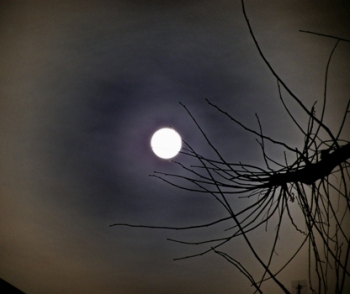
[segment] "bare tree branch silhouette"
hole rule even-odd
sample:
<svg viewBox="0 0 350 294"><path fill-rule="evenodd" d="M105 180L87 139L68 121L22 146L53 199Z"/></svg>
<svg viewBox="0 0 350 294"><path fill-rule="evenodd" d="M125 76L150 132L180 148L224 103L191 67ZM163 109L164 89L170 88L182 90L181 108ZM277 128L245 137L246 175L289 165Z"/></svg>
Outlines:
<svg viewBox="0 0 350 294"><path fill-rule="evenodd" d="M172 161L183 169L184 174L170 174L156 171L152 176L158 178L178 188L211 195L226 210L227 216L202 224L182 227L137 225L118 223L110 225L172 230L196 230L234 221L234 225L227 228L224 237L195 242L167 239L174 242L190 245L207 244L207 248L195 254L178 258L177 260L201 256L210 252L216 253L239 270L249 281L256 291L263 294L263 284L271 279L284 293L290 293L286 284L280 280L279 275L300 252L303 247L308 248L308 262L309 270L308 284L312 293L344 293L350 280L349 258L350 252L350 234L344 227L350 220L350 175L349 171L350 141L341 135L349 115L350 99L345 108L341 124L335 133L325 124L324 119L328 97L327 90L329 66L336 49L341 42L350 42L350 40L320 33L301 30L302 32L336 40L326 64L322 110L320 117L316 115L314 105L309 109L286 84L270 64L262 51L253 31L242 0L242 10L251 36L262 59L276 79L279 97L288 115L304 138L304 144L302 150L264 135L258 115L256 115L259 129L255 130L247 127L217 105L207 99L207 103L245 131L255 136L261 148L265 167L241 163L232 163L226 160L206 134L200 124L186 106L181 103L217 157L210 158L197 152L189 143L184 142L183 154L198 161L198 165L188 166L180 162ZM280 235L282 223L287 223L303 238L296 251L277 269L272 265ZM238 237L242 237L253 256L263 270L263 274L259 277L254 276L243 263L220 249L223 245ZM253 244L249 234L258 228L267 224L272 217L278 219L270 251L267 258L260 256L256 249L259 244ZM294 161L289 164L286 154L284 162L278 162L266 154L266 142L282 147ZM303 126L288 107L282 94L282 90L287 94L288 98L294 100L308 118L307 126ZM246 206L239 211L234 211L228 198L233 196L242 199L249 199ZM291 208L297 205L303 219L297 222ZM177 180L183 180L187 184L179 184ZM336 181L331 181L330 176L336 177Z"/></svg>

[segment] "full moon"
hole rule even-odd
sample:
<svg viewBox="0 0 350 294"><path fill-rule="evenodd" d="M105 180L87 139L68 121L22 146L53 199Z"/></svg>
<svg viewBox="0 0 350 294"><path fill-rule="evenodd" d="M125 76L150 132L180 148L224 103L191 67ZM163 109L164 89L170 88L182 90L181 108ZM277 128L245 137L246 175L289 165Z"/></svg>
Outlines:
<svg viewBox="0 0 350 294"><path fill-rule="evenodd" d="M154 133L151 139L151 147L154 153L159 157L164 159L168 159L172 158L178 154L181 149L182 143L182 141L180 135L174 130L170 128L162 128Z"/></svg>

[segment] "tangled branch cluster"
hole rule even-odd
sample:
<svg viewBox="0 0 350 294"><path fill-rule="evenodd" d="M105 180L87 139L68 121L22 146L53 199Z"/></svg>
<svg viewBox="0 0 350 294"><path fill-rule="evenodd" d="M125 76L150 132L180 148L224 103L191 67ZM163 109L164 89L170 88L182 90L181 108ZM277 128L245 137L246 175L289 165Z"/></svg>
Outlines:
<svg viewBox="0 0 350 294"><path fill-rule="evenodd" d="M115 225L182 230L204 228L227 222L234 222L234 226L228 227L230 234L220 238L194 242L169 239L176 242L193 245L208 244L207 249L191 256L186 256L178 259L188 258L214 252L221 256L236 267L250 282L257 292L262 293L262 285L267 280L272 280L285 293L290 293L287 286L279 279L279 275L303 248L307 246L309 255L309 288L314 293L344 293L350 282L350 233L345 225L350 222L350 174L349 170L350 142L342 137L342 131L350 111L350 100L343 114L342 122L336 133L332 132L324 122L327 99L328 70L333 55L340 42L350 42L349 40L327 35L303 31L329 38L335 39L335 45L330 53L325 72L324 93L321 116L316 115L314 105L309 110L303 103L289 88L271 66L262 52L253 32L242 1L243 12L252 37L261 57L276 79L279 97L287 112L304 138L303 148L300 150L264 135L258 115L256 116L259 127L258 131L248 128L218 106L208 100L208 104L248 132L256 136L262 151L265 166L261 167L242 163L230 163L225 159L188 109L183 105L216 155L216 159L209 158L198 153L188 143L182 153L197 160L199 164L187 166L180 162L172 161L182 167L186 174L170 174L155 171L153 176L179 188L211 195L226 211L227 216L201 225L182 227L164 227L122 224ZM287 222L303 237L299 247L279 269L272 269L271 265L279 238L282 222ZM241 262L219 248L238 236L243 238L254 257L264 270L261 277L254 277ZM266 224L273 217L278 220L271 248L267 259L260 256L250 238L249 233ZM297 102L308 118L307 126L300 125L286 105L282 93L282 89L292 99ZM267 155L265 148L266 142L281 146L289 154L288 158L294 158L294 162L289 163L286 155L283 163L276 161ZM251 200L247 206L235 212L229 199L232 196L236 198L247 198ZM303 218L296 223L291 212L291 205L297 205ZM191 185L178 184L173 178L185 181ZM336 181L331 180L331 176L336 177ZM327 134L325 139L321 134Z"/></svg>

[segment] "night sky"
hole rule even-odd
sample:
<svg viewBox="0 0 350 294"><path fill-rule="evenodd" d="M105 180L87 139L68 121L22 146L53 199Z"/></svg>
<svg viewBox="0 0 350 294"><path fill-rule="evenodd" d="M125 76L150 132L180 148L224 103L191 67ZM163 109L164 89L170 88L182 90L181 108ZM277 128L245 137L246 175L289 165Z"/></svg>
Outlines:
<svg viewBox="0 0 350 294"><path fill-rule="evenodd" d="M294 147L302 147L303 137L286 113L278 97L277 83L260 57L250 35L242 13L240 0L201 1L123 1L3 1L0 5L0 220L0 277L27 293L182 293L205 294L247 293L254 292L249 283L234 267L214 253L181 261L172 259L205 251L211 245L188 246L170 242L167 238L191 241L210 239L222 236L227 225L196 231L164 231L108 226L115 223L174 226L196 225L226 216L224 209L210 196L177 189L150 175L155 171L183 173L178 165L156 157L150 147L150 138L158 128L171 126L199 153L215 156L180 101L188 108L228 161L263 165L263 158L255 137L243 130L206 103L208 99L251 128L258 129L255 113L259 115L265 133ZM345 1L247 1L246 9L256 36L267 58L278 73L309 109L316 100L316 112L320 111L327 60L336 40L298 32L303 29L350 39L350 5ZM350 91L350 43L339 43L332 61L329 76L329 100L325 120L332 130L338 129ZM288 286L293 280L307 280L306 255L303 251L300 257L287 268L281 278ZM237 239L222 248L249 264L253 261L242 239ZM297 241L287 225L281 234L280 257L295 249ZM262 227L252 237L259 245L259 253L266 250L270 234ZM286 101L298 120L304 125L308 117L285 95ZM277 160L283 159L283 150L271 147L269 154ZM188 157L181 153L175 160L188 163ZM240 208L240 199L231 199L233 206ZM344 132L350 136L350 127L346 126ZM272 285L266 293L275 293Z"/></svg>

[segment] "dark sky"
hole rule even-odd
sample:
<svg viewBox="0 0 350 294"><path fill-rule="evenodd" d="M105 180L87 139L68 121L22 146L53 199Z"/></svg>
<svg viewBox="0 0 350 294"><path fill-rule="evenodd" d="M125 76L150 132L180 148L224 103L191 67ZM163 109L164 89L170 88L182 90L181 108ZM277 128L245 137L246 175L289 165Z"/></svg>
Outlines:
<svg viewBox="0 0 350 294"><path fill-rule="evenodd" d="M202 223L226 216L223 208L210 197L179 190L148 175L156 171L181 173L181 169L170 162L155 157L149 145L150 138L158 128L171 125L200 153L212 155L212 152L189 116L179 103L184 103L198 120L208 135L229 161L262 164L261 152L255 138L230 122L207 104L206 97L252 128L259 128L254 115L257 111L266 133L295 147L302 147L303 138L286 114L278 98L276 82L259 56L247 29L239 1L118 1L11 1L0 5L0 88L1 92L0 109L0 277L27 293L186 293L201 294L253 292L248 283L235 268L213 253L194 259L178 261L172 259L206 250L205 246L187 246L166 241L167 237L193 241L220 237L226 227L220 226L208 230L177 232L134 229L108 226L117 222L137 224L182 226ZM316 99L321 104L326 63L335 41L298 32L303 29L350 39L350 7L346 1L247 1L247 13L262 49L277 72L310 109ZM350 90L349 43L340 43L330 67L329 95L326 122L335 131L338 127ZM285 282L308 278L303 255L282 276ZM248 262L252 261L242 240L238 239L224 248ZM286 226L281 238L281 253L293 250L293 239ZM262 229L253 238L264 253L267 234ZM291 101L290 106L301 123L307 123L301 111ZM283 155L282 150L273 150L272 154L278 161ZM175 159L186 163L188 158L181 154ZM239 199L233 199L233 205L239 207Z"/></svg>

